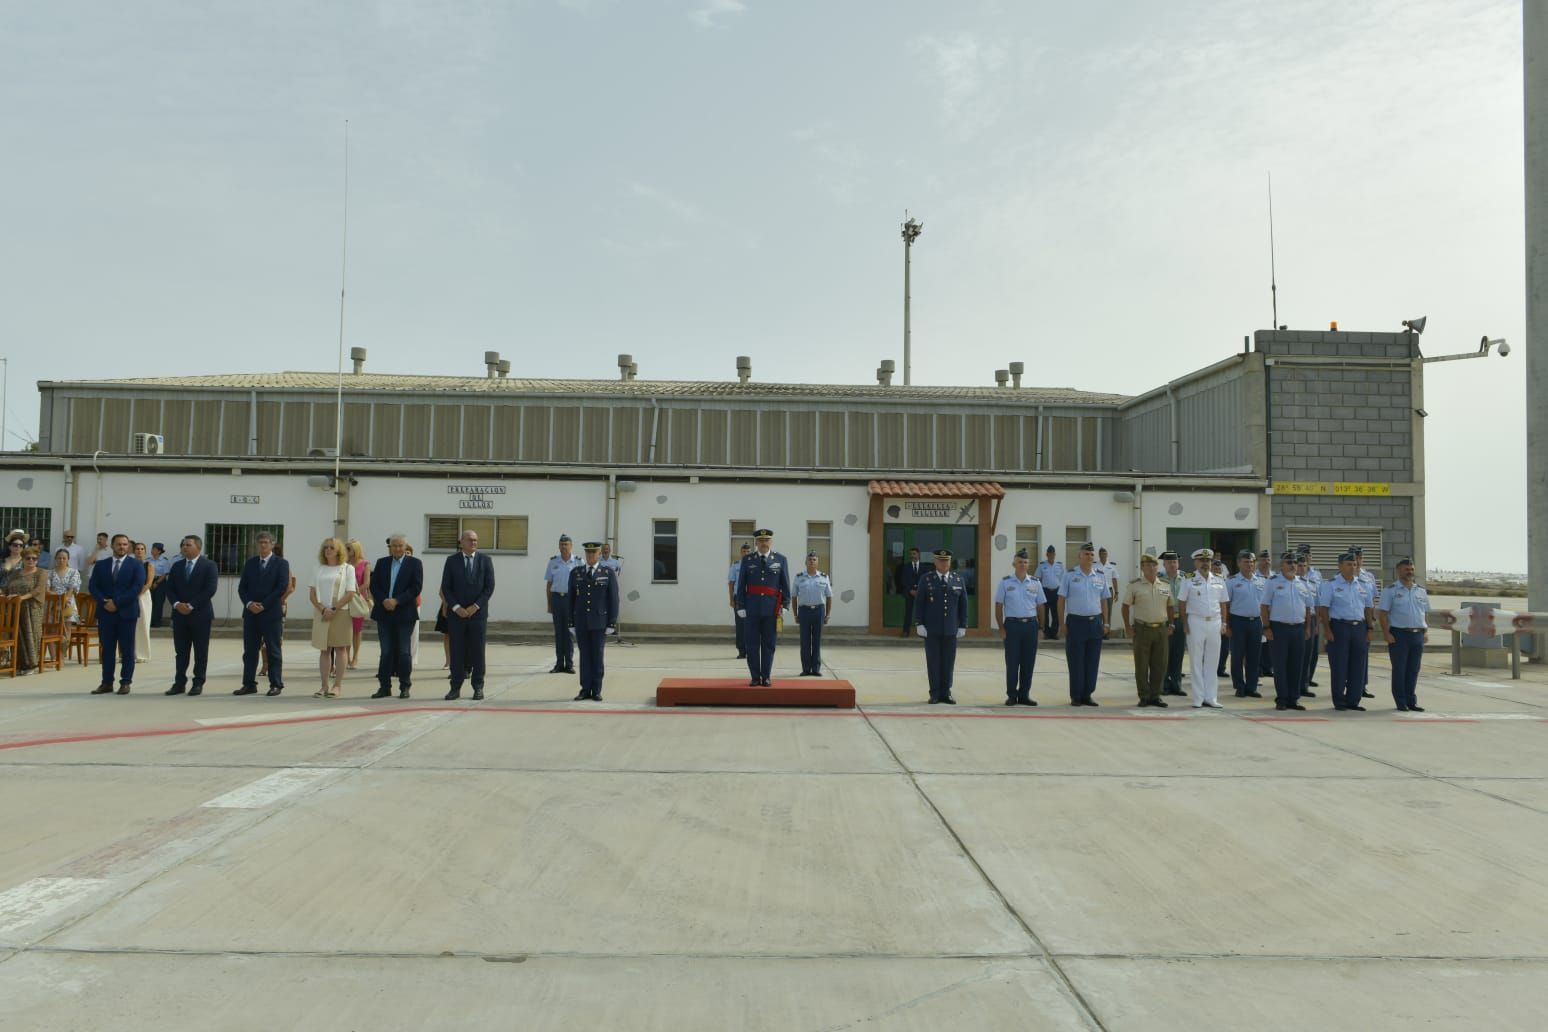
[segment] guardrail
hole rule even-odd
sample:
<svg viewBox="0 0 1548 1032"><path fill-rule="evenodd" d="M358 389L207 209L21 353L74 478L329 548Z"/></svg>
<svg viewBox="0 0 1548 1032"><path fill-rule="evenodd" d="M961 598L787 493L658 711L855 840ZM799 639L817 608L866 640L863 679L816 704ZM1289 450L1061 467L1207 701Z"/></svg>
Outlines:
<svg viewBox="0 0 1548 1032"><path fill-rule="evenodd" d="M1511 679L1520 679L1521 649L1520 634L1548 631L1548 613L1518 612L1478 606L1465 606L1456 609L1431 611L1428 615L1428 625L1433 629L1449 631L1451 635L1452 674L1459 675L1462 671L1462 635L1507 638L1511 657Z"/></svg>

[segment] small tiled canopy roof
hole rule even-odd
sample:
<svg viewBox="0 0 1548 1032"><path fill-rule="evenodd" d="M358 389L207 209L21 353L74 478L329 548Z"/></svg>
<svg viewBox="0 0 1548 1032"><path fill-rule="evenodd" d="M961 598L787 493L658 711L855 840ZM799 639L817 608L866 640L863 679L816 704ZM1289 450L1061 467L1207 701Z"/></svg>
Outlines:
<svg viewBox="0 0 1548 1032"><path fill-rule="evenodd" d="M1005 492L999 483L987 481L888 481L877 480L869 482L869 494L890 497L904 497L979 498L985 497L1002 498Z"/></svg>

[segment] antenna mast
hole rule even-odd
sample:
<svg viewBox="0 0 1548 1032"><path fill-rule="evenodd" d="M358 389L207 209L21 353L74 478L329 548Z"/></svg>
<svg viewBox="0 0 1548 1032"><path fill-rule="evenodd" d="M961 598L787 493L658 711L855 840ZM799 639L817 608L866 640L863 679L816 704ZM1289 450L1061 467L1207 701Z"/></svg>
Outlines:
<svg viewBox="0 0 1548 1032"><path fill-rule="evenodd" d="M335 454L334 484L335 502L335 534L343 534L345 529L341 517L342 488L339 481L342 446L342 401L344 346L345 301L347 270L348 203L349 191L349 148L348 119L344 120L344 189L343 222L341 248L341 275L337 367Z"/></svg>
<svg viewBox="0 0 1548 1032"><path fill-rule="evenodd" d="M1271 274L1271 296L1273 321L1270 328L1276 330L1280 327L1277 315L1277 273L1275 261L1275 250L1272 195L1272 173L1268 172L1268 205L1270 240Z"/></svg>

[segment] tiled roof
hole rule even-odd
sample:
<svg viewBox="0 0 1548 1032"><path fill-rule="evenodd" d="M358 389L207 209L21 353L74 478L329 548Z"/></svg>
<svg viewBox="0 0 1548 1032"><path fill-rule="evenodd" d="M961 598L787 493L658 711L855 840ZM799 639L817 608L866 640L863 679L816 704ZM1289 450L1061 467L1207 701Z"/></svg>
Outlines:
<svg viewBox="0 0 1548 1032"><path fill-rule="evenodd" d="M898 386L717 381L531 379L437 376L370 373L344 374L344 390L444 394L555 396L590 395L645 398L658 397L735 399L781 397L795 399L849 398L881 401L938 400L993 401L1024 404L1054 404L1108 406L1128 400L1128 396L1049 387L941 386ZM275 372L91 380L45 381L40 387L79 387L238 390L334 390L338 385L337 374L329 372Z"/></svg>
<svg viewBox="0 0 1548 1032"><path fill-rule="evenodd" d="M1004 489L999 483L990 481L890 481L874 480L869 483L869 494L890 497L928 497L951 498L984 497L1004 497Z"/></svg>

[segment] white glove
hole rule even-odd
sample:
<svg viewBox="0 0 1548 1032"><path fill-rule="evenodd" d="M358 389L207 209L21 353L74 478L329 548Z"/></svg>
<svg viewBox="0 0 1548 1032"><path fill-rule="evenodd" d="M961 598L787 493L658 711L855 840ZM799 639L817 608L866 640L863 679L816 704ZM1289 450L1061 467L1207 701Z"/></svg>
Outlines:
<svg viewBox="0 0 1548 1032"><path fill-rule="evenodd" d="M966 632L964 628L959 628L956 632L956 637L960 639L964 637Z"/></svg>
<svg viewBox="0 0 1548 1032"><path fill-rule="evenodd" d="M610 636L616 634L616 627L610 626L605 629L605 635Z"/></svg>
<svg viewBox="0 0 1548 1032"><path fill-rule="evenodd" d="M920 637L926 637L926 629L924 625L918 625L916 629L917 635Z"/></svg>
<svg viewBox="0 0 1548 1032"><path fill-rule="evenodd" d="M746 618L747 614L746 609L736 609L736 616L740 618Z"/></svg>

